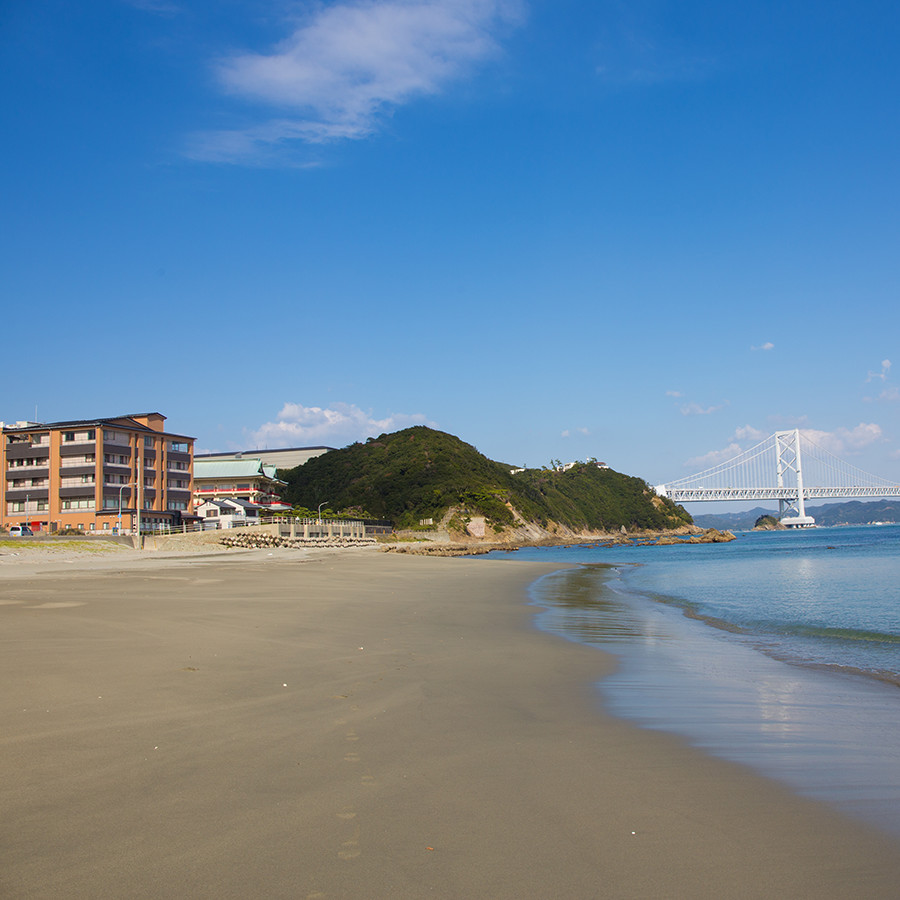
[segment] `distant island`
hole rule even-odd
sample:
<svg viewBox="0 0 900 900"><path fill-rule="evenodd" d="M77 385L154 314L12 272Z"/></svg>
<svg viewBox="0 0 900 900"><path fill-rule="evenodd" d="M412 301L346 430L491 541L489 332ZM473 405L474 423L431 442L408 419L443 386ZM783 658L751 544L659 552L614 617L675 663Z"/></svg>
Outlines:
<svg viewBox="0 0 900 900"><path fill-rule="evenodd" d="M282 496L296 508L315 514L321 506L326 513L389 520L397 530L442 531L452 539L471 539L530 542L545 539L566 539L582 535L695 531L690 514L670 500L658 497L643 479L617 472L594 460L530 469L493 461L457 437L423 426L415 426L320 455L293 469L279 470L278 476L288 483Z"/></svg>
<svg viewBox="0 0 900 900"><path fill-rule="evenodd" d="M854 501L826 504L819 506L806 506L806 513L814 517L817 525L824 526L859 525L878 523L900 523L900 501L883 499L872 501ZM777 510L757 507L751 510L716 514L700 514L694 517L694 523L703 528L710 528L748 531L753 529L761 518L768 516L777 520Z"/></svg>

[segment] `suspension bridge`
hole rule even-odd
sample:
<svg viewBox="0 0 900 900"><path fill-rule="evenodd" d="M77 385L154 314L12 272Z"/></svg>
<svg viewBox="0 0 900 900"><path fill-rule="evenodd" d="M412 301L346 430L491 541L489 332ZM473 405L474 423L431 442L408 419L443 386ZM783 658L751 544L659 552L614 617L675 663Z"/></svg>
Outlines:
<svg viewBox="0 0 900 900"><path fill-rule="evenodd" d="M815 444L810 437L799 429L789 431L779 431L731 459L694 475L656 486L656 493L679 503L703 501L744 501L779 500L779 520L788 527L807 527L815 524L814 518L806 514L805 503L810 500L841 498L873 498L900 497L900 485L865 472Z"/></svg>

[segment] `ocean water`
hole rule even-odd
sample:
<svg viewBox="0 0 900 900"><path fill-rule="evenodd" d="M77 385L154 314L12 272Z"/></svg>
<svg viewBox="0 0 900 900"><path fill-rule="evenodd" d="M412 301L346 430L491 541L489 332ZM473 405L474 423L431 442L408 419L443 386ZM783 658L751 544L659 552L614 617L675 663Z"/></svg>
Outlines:
<svg viewBox="0 0 900 900"><path fill-rule="evenodd" d="M531 588L539 627L573 641L594 645L619 656L618 671L598 685L606 708L643 726L676 733L707 752L746 764L808 796L836 806L896 834L900 834L900 526L869 526L740 534L731 544L604 548L594 546L524 549L513 556L575 565L541 579Z"/></svg>

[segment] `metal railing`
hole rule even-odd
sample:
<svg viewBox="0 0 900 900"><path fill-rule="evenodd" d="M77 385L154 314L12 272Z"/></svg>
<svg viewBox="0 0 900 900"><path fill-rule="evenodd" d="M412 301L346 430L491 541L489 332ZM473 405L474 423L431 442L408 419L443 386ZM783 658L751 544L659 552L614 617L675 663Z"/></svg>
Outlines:
<svg viewBox="0 0 900 900"><path fill-rule="evenodd" d="M292 530L297 537L310 536L313 532L337 536L354 532L370 535L390 533L393 529L391 523L385 520L356 520L337 518L307 518L280 515L254 518L226 517L231 521L223 523L215 519L208 519L177 524L159 523L141 523L141 534L150 535L170 535L221 530L226 531L242 528L249 528L265 525L277 524L282 535L287 536Z"/></svg>

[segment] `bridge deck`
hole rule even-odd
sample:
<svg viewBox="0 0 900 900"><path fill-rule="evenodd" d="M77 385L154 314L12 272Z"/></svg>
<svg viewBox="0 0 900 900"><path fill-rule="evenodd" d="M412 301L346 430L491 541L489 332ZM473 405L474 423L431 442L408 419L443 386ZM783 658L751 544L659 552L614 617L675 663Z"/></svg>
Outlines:
<svg viewBox="0 0 900 900"><path fill-rule="evenodd" d="M668 488L660 486L664 491L664 495L677 502L764 500L796 500L798 495L797 487L721 488L700 488L688 489ZM803 487L804 500L812 500L842 498L865 498L900 497L900 486L894 487Z"/></svg>

